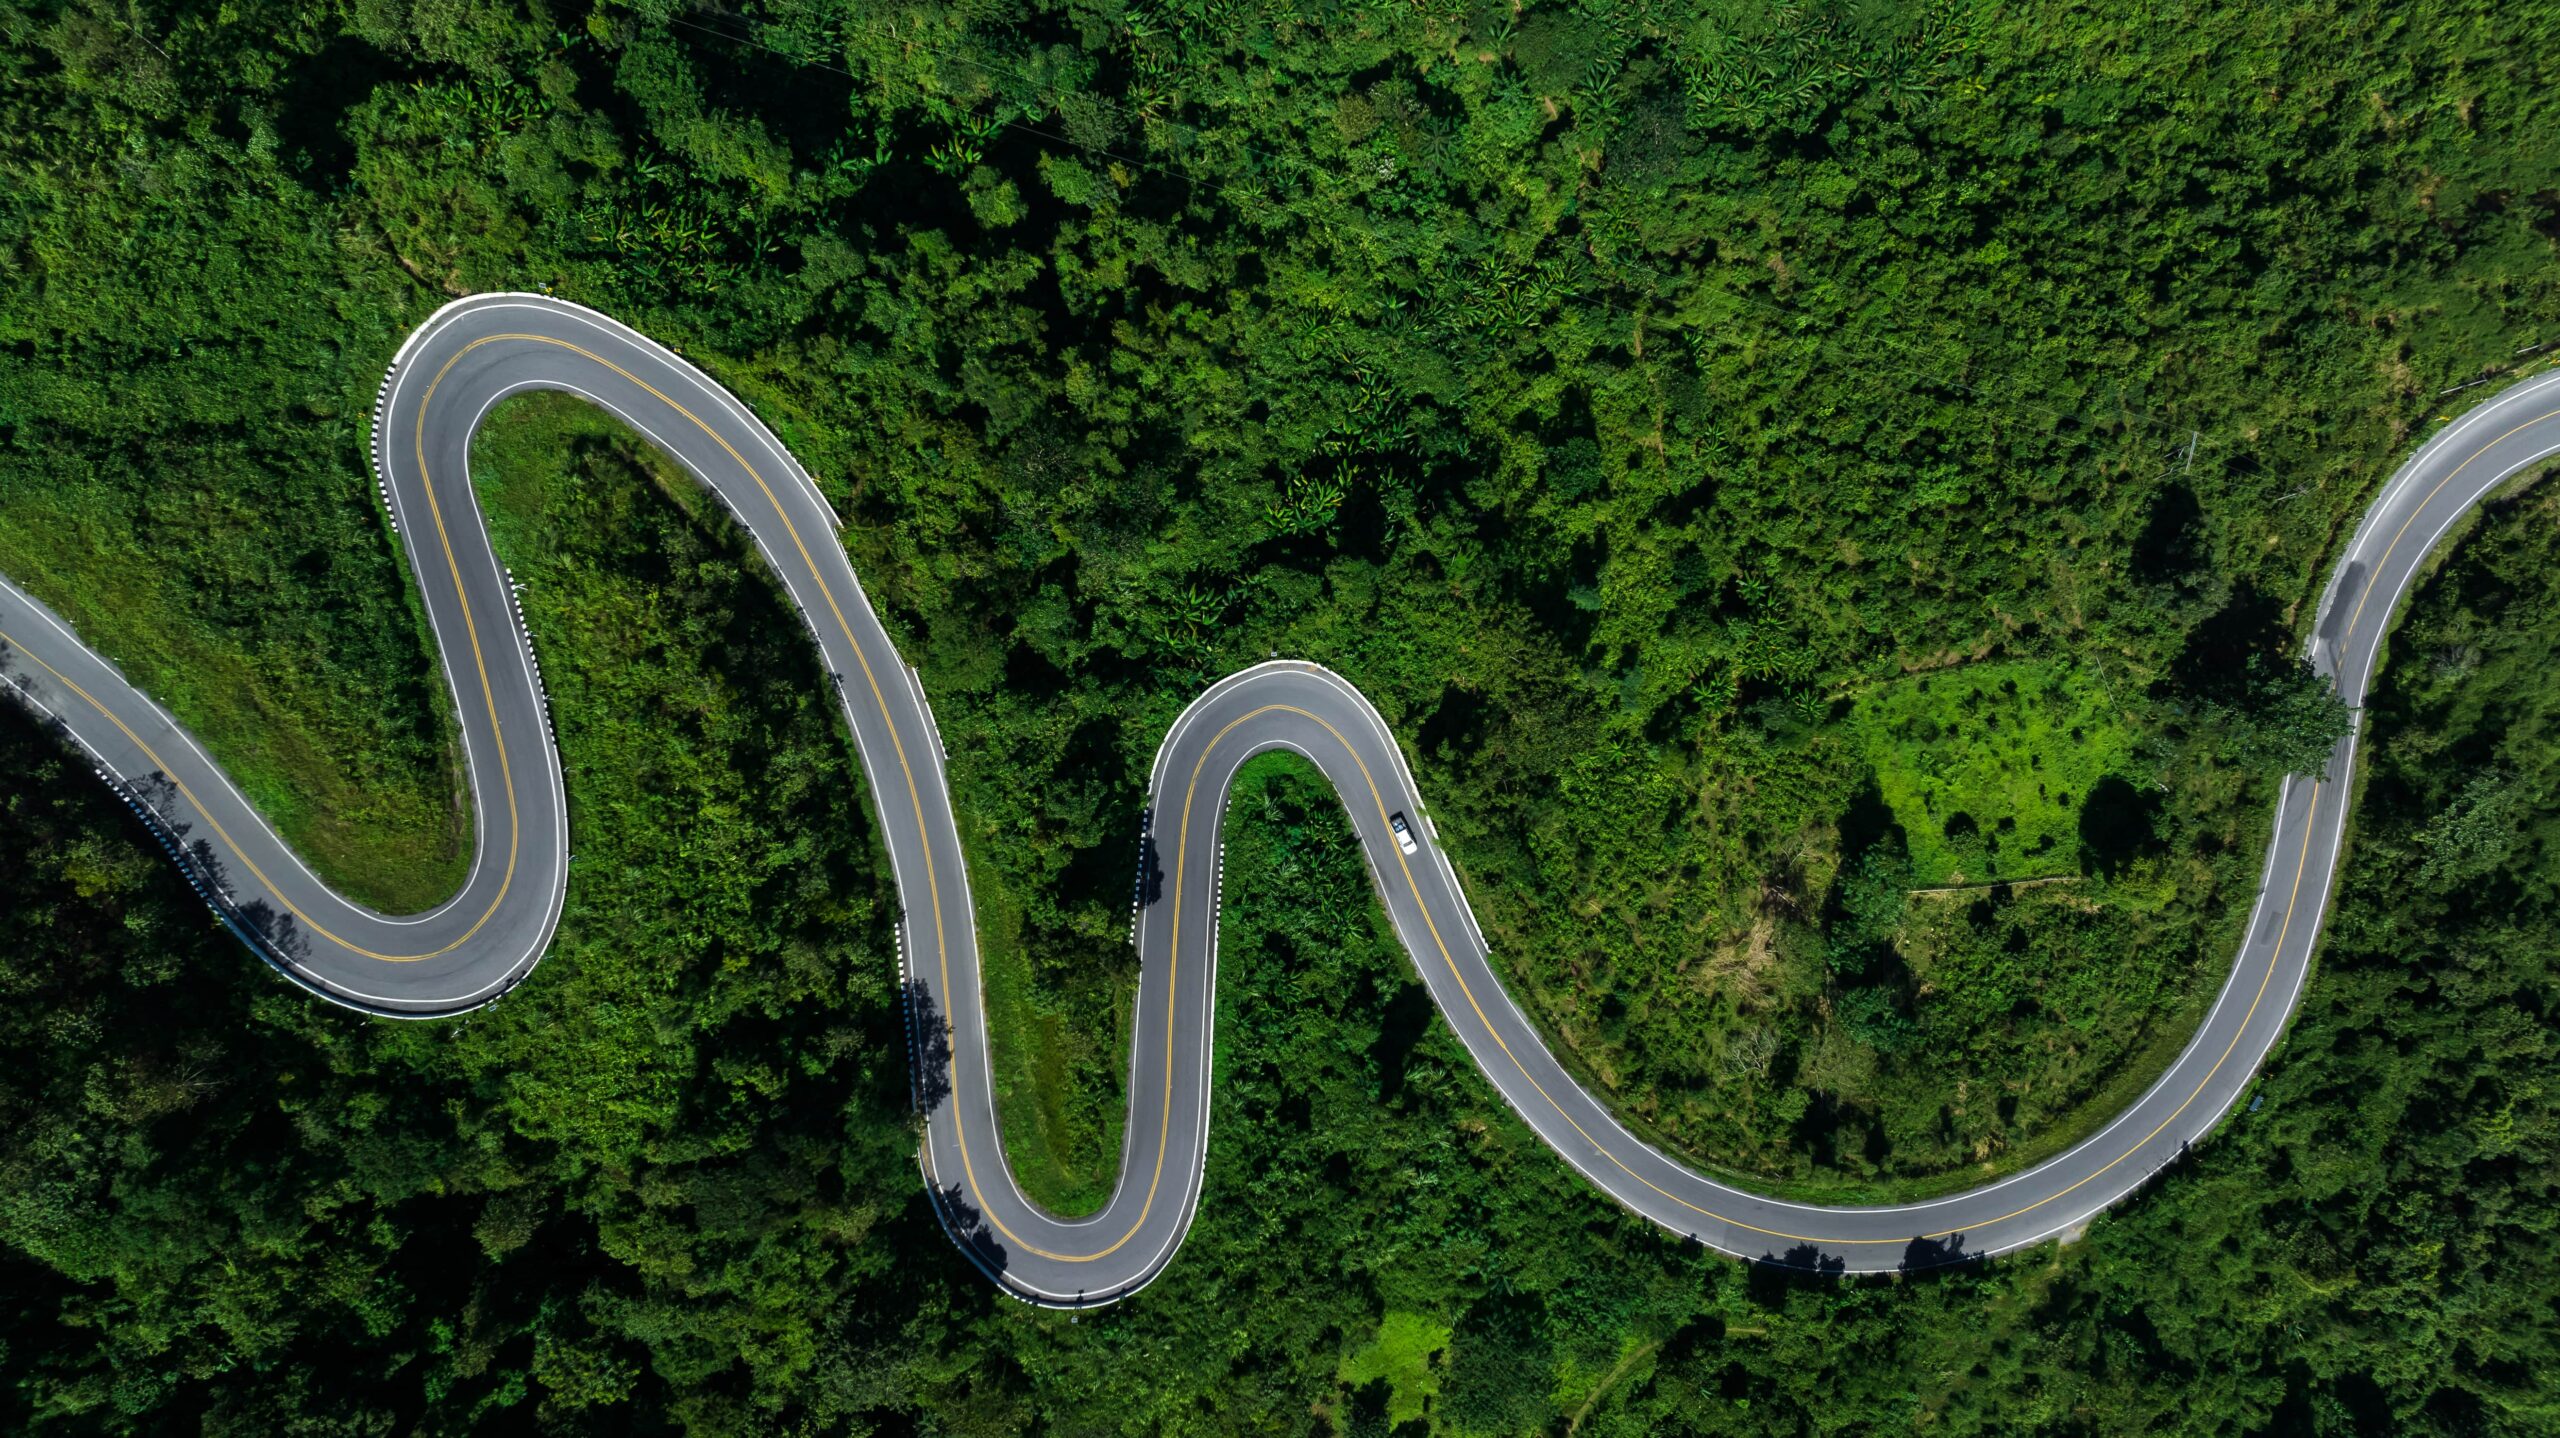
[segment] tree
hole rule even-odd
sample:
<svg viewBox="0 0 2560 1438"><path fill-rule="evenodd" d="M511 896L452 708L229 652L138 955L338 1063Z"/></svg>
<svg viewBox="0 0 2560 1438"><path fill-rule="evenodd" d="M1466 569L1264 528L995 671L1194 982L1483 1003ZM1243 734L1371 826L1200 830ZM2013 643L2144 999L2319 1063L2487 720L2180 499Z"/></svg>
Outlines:
<svg viewBox="0 0 2560 1438"><path fill-rule="evenodd" d="M1835 888L1839 914L1827 937L1825 956L1833 971L1846 975L1865 972L1898 932L1908 911L1913 877L1910 861L1899 842L1888 841L1875 844L1844 870Z"/></svg>
<svg viewBox="0 0 2560 1438"><path fill-rule="evenodd" d="M2206 712L2216 754L2223 762L2271 779L2297 773L2325 778L2331 753L2352 728L2354 715L2331 681L2317 673L2307 661L2270 664L2261 656L2253 656L2237 697L2209 705Z"/></svg>

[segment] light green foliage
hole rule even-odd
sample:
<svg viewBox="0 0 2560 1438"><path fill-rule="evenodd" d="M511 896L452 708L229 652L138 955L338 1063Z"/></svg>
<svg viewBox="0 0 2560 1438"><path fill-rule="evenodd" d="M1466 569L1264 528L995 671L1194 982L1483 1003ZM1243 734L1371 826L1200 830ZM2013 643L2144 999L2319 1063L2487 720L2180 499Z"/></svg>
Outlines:
<svg viewBox="0 0 2560 1438"><path fill-rule="evenodd" d="M1024 949L1021 912L1008 893L981 882L975 885L985 1005L991 1030L990 1057L1008 1165L1017 1182L1054 1212L1071 1217L1097 1211L1108 1199L1119 1176L1125 1098L1118 1076L1125 1068L1133 1010L1125 1001L1088 1024L1038 984Z"/></svg>
<svg viewBox="0 0 2560 1438"><path fill-rule="evenodd" d="M0 170L14 199L0 210L0 571L57 609L209 745L269 818L319 870L360 899L399 913L429 907L457 888L469 861L469 807L451 760L445 694L365 469L363 421L403 320L399 277L333 236L332 207L297 187L264 185L254 200L233 190L239 169L273 169L227 144L219 155L123 110L111 96L160 105L172 79L122 22L63 19L56 43L91 42L119 81L93 96L106 115L36 122L28 87L0 132ZM12 38L12 73L35 64Z"/></svg>
<svg viewBox="0 0 2560 1438"><path fill-rule="evenodd" d="M2103 780L2134 775L2134 739L2116 703L2086 670L2064 665L2008 662L1973 665L1897 680L1863 692L1853 701L1849 729L1874 770L1885 801L1907 837L1915 884L1977 883L2074 872L2078 867L2083 804Z"/></svg>
<svg viewBox="0 0 2560 1438"><path fill-rule="evenodd" d="M1450 1328L1426 1316L1392 1310L1384 1316L1372 1341L1344 1356L1338 1375L1345 1386L1355 1390L1383 1382L1390 1391L1384 1412L1389 1423L1400 1424L1420 1416L1440 1385L1436 1362L1449 1343Z"/></svg>

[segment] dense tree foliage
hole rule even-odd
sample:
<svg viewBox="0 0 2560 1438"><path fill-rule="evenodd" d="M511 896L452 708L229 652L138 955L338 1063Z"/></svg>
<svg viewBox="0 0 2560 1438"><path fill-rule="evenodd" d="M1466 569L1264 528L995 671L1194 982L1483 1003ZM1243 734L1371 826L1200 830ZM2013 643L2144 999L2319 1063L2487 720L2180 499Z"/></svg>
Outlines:
<svg viewBox="0 0 2560 1438"><path fill-rule="evenodd" d="M2320 4L2103 15L2060 7L1255 3L851 7L773 0L721 12L606 3L577 16L478 4L196 8L48 0L8 9L0 144L0 567L60 606L193 724L327 872L380 903L423 903L454 881L468 829L426 646L360 473L370 388L400 331L448 292L549 285L686 344L773 418L853 520L848 544L938 699L987 918L1012 1157L1037 1192L1068 1208L1099 1197L1115 1159L1128 972L1119 905L1145 761L1162 725L1205 677L1277 649L1351 674L1405 731L1513 984L1577 1069L1693 1158L1818 1191L1898 1191L2020 1161L2086 1128L2155 1069L2218 970L2275 768L2307 752L2335 711L2276 702L2323 554L2445 386L2496 373L2560 322L2549 19L2476 0L2401 11ZM2043 753L2001 752L1985 715L1944 754L1860 723L1895 678L1981 659L2103 716ZM2027 915L1950 901L1914 912L1969 920L1838 956L1839 874L1899 841L1919 882L2047 877L2032 965L1997 961ZM2095 773L2023 804L2036 761ZM2006 973L1970 996L1936 954Z"/></svg>
<svg viewBox="0 0 2560 1438"><path fill-rule="evenodd" d="M2063 1144L2156 1074L2226 964L2278 770L2325 750L2340 713L2291 661L2326 556L2402 448L2560 326L2560 32L2530 6L2061 7L1157 0L737 7L15 0L0 30L0 569L56 604L192 725L326 873L385 905L437 898L468 849L440 683L362 462L372 390L401 333L452 292L541 286L603 306L694 353L770 418L845 512L856 563L936 698L973 854L1014 1167L1052 1203L1097 1199L1117 1158L1127 848L1153 743L1205 678L1278 649L1337 666L1399 725L1510 980L1570 1063L1670 1145L1758 1179L1841 1196L1944 1188ZM26 1422L452 1428L530 1414L562 1427L1219 1427L1885 1427L2529 1428L2547 1365L2549 1108L2531 1088L2544 862L2530 542L2516 526L2440 591L2423 672L2404 657L2338 935L2269 1109L2057 1264L1899 1287L1792 1289L1660 1244L1579 1192L1484 1093L1378 937L1328 800L1277 772L1242 800L1218 1135L1207 1224L1157 1291L1082 1327L997 1306L949 1256L913 1190L882 893L855 776L795 634L734 535L602 427L552 409L508 418L481 458L557 700L581 838L572 919L540 982L488 1015L430 1030L353 1023L250 970L36 734L7 734L6 909L33 938L9 958L5 1363Z"/></svg>
<svg viewBox="0 0 2560 1438"><path fill-rule="evenodd" d="M1514 1121L1432 1013L1384 927L1337 801L1295 760L1258 760L1232 801L1215 1126L1199 1224L1167 1276L1120 1307L1071 1318L1003 1300L948 1249L921 1193L878 912L848 911L864 829L796 655L755 641L791 627L718 517L670 503L585 420L557 411L523 431L529 457L497 497L510 547L537 559L527 610L551 632L595 631L552 662L582 717L562 730L581 807L740 813L752 823L671 846L590 833L562 947L538 983L460 1025L395 1027L320 1008L244 960L108 797L29 726L0 727L0 804L14 836L0 888L22 938L0 966L0 1274L0 1418L13 1432L450 1433L533 1421L563 1433L1386 1431L1791 1434L1829 1431L2539 1434L2559 1418L2543 1376L2560 1355L2549 1293L2560 1153L2548 995L2560 981L2560 697L2540 678L2560 655L2560 501L2541 495L2498 517L2418 603L2373 716L2372 766L2333 937L2286 1048L2226 1132L2071 1246L1909 1281L1809 1282L1688 1250L1597 1199ZM680 894L744 873L754 900L704 935ZM768 797L775 768L824 780Z"/></svg>

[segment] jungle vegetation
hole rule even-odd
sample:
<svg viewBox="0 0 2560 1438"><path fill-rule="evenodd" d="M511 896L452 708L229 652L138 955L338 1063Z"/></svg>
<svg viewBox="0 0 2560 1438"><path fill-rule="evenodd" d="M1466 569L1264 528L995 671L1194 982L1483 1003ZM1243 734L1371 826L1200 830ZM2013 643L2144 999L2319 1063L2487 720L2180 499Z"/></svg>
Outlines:
<svg viewBox="0 0 2560 1438"><path fill-rule="evenodd" d="M2560 496L2537 492L2494 513L2415 603L2372 711L2367 781L2333 935L2284 1050L2219 1136L2070 1245L1907 1279L1816 1279L1697 1252L1580 1186L1510 1114L1445 1029L1385 928L1336 797L1294 759L1258 760L1232 796L1215 1125L1199 1221L1176 1265L1136 1300L1075 1316L1003 1299L951 1251L918 1181L887 915L857 784L786 613L721 513L566 401L536 401L492 437L482 482L538 632L583 635L549 661L574 796L590 822L559 945L538 983L454 1024L390 1025L315 1004L244 958L110 796L33 725L0 725L0 895L21 939L0 960L0 1420L19 1433L1106 1433L2047 1433L2530 1434L2549 1431L2560 1330L2548 1302L2560 1140L2549 995L2560 985L2560 697L2540 678L2560 656Z"/></svg>
<svg viewBox="0 0 2560 1438"><path fill-rule="evenodd" d="M1098 1199L1117 1157L1128 847L1154 742L1199 684L1274 650L1324 660L1362 684L1403 734L1510 983L1585 1079L1692 1160L1793 1190L1853 1198L1952 1187L2064 1144L2157 1073L2228 961L2277 776L2341 722L2291 661L2332 548L2394 461L2471 384L2536 364L2560 325L2560 160L2549 17L2491 5L2190 7L1250 3L686 7L44 0L0 6L0 570L53 603L190 724L333 879L393 907L449 888L468 840L431 653L363 465L371 393L399 336L451 293L547 286L676 342L757 406L829 489L866 582L937 700L982 905L1014 1166L1062 1209ZM856 768L750 550L627 439L573 408L529 405L486 435L478 475L551 677L583 840L570 917L539 985L460 1024L396 1028L316 1009L214 933L128 822L28 725L0 726L10 1003L0 1213L11 1428L438 1431L530 1421L568 1430L1689 1429L2528 1431L2547 1424L2552 1133L2542 1012L2548 561L2531 498L2456 561L2397 644L2337 927L2263 1109L2073 1249L1923 1283L1798 1286L1670 1247L1576 1187L1477 1081L1380 933L1331 800L1282 764L1239 791L1210 1193L1182 1263L1139 1302L1075 1325L1001 1304L952 1259L916 1188L883 888Z"/></svg>

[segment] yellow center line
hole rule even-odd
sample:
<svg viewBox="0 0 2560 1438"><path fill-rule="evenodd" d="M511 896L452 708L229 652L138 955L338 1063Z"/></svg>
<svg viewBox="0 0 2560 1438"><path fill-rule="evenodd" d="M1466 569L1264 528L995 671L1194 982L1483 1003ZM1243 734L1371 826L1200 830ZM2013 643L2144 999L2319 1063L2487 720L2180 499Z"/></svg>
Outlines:
<svg viewBox="0 0 2560 1438"><path fill-rule="evenodd" d="M1653 1192L1709 1219L1765 1236L1800 1242L1841 1245L1887 1245L1909 1243L1908 1237L1876 1238L1815 1237L1766 1228L1714 1212L1661 1188L1632 1168L1579 1124L1521 1063L1488 1018L1443 940L1403 853L1395 855L1416 905L1447 967L1480 1023L1525 1080L1596 1152ZM2257 995L2224 1052L2184 1102L2161 1123L2109 1163L2060 1192L1971 1227L1988 1227L2023 1215L2070 1194L2123 1162L2176 1120L2204 1090L2244 1036L2270 981L2298 900L2303 868L2307 865L2311 819L2316 816L2319 791L2315 788L2304 830L2306 836L2284 922ZM1383 825L1388 821L1384 803L1373 777L1344 738L1320 717L1308 715L1346 746L1368 785ZM1947 1237L1966 1229L1949 1229L1918 1235L1927 1238Z"/></svg>
<svg viewBox="0 0 2560 1438"><path fill-rule="evenodd" d="M574 343L539 334L509 333L476 339L450 357L421 398L414 440L419 475L452 581L497 745L510 822L509 856L496 899L467 933L430 954L400 956L375 953L329 932L291 902L232 838L181 778L113 710L2 631L0 639L30 658L115 725L179 792L268 891L312 931L355 954L386 962L413 962L449 953L474 937L507 896L518 859L520 820L492 685L453 549L423 452L426 412L439 386L462 357L487 344L510 341L550 345L576 354L617 374L685 418L722 449L763 493L858 662L894 749L922 846L943 994L951 994L948 938L918 781L866 651L805 541L763 476L719 431L676 400L617 363ZM1118 1251L1145 1226L1161 1184L1169 1143L1175 1054L1173 1005L1178 992L1181 927L1190 820L1207 760L1236 728L1266 713L1285 712L1310 720L1333 737L1359 770L1383 825L1389 820L1383 793L1355 747L1323 717L1292 705L1273 704L1254 709L1223 727L1204 748L1189 778L1178 831L1159 1137L1151 1178L1137 1218L1118 1240L1090 1254L1060 1254L1026 1242L1008 1228L978 1186L959 1102L950 1110L967 1183L984 1216L1006 1239L1039 1256L1063 1262L1092 1262ZM1899 1244L1905 1238L1822 1238L1764 1228L1705 1209L1652 1183L1583 1127L1528 1070L1492 1022L1445 942L1405 855L1394 856L1419 914L1475 1018L1524 1080L1594 1151L1663 1198L1729 1227L1790 1241L1846 1245ZM2119 1156L2069 1187L1974 1227L2004 1223L2070 1195L2139 1152L2192 1105L2235 1051L2264 999L2296 911L2322 788L2315 785L2284 919L2256 995L2223 1053L2178 1108ZM2381 568L2424 506L2478 456L2528 427L2555 417L2543 415L2484 444L2443 479L2403 524L2376 566ZM957 1032L945 1013L946 1077L957 1095ZM2347 627L2351 636L2372 590L2367 589ZM1919 1236L1944 1237L1962 1231L1951 1229Z"/></svg>
<svg viewBox="0 0 2560 1438"><path fill-rule="evenodd" d="M2446 474L2411 511L2375 564L2373 572L2377 577L2387 565L2398 544L2429 503L2473 462L2503 442L2524 430L2560 417L2560 413L2542 415L2518 425L2483 444ZM2369 583L2361 595L2346 627L2338 639L2338 648L2343 652L2348 646L2367 603L2377 585Z"/></svg>
<svg viewBox="0 0 2560 1438"><path fill-rule="evenodd" d="M1295 714L1305 712L1273 704L1248 712L1223 727L1204 749L1191 774L1178 830L1167 984L1162 1111L1157 1148L1150 1182L1137 1216L1122 1236L1097 1251L1081 1254L1065 1254L1038 1247L1012 1233L977 1191L973 1172L970 1177L973 1192L979 1199L983 1214L1000 1233L1033 1254L1055 1261L1077 1263L1097 1261L1118 1251L1144 1228L1158 1192L1169 1145L1175 1052L1173 1011L1178 995L1182 892L1186 874L1188 829L1199 778L1209 757L1232 730L1266 713L1284 709ZM967 1161L965 1143L962 1148L965 1165ZM956 1093L956 1069L952 1074Z"/></svg>
<svg viewBox="0 0 2560 1438"><path fill-rule="evenodd" d="M757 487L781 524L861 669L889 738L907 791L923 857L943 994L951 993L948 942L939 891L937 868L914 771L874 670L841 605L802 536L761 474L723 435L681 403L622 366L575 343L539 334L518 333L487 336L469 348L503 339L551 345L569 351L612 371L685 418L721 449ZM987 1202L976 1177L960 1103L953 1102L950 1112L967 1182L984 1215L1005 1236L1031 1252L1057 1258L1012 1234ZM959 1091L956 1068L957 1036L947 1013L943 1017L947 1079L955 1096Z"/></svg>
<svg viewBox="0 0 2560 1438"><path fill-rule="evenodd" d="M520 825L505 746L479 640L424 456L423 443L427 405L452 367L486 339L459 350L438 373L421 398L417 430L418 470L462 611L473 657L488 708L508 802L509 832L508 857L498 890L487 909L464 933L436 950L420 954L398 955L377 952L338 935L295 904L230 834L184 780L131 726L99 699L14 640L8 640L115 726L174 787L257 882L307 929L343 949L366 958L389 963L415 963L449 954L474 938L505 901L516 868L520 841Z"/></svg>

